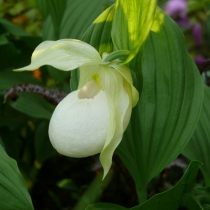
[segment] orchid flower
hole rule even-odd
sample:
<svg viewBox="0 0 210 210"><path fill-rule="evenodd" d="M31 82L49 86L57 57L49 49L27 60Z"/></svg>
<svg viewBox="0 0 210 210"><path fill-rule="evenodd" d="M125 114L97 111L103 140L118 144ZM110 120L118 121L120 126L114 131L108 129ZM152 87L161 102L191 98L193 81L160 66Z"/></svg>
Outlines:
<svg viewBox="0 0 210 210"><path fill-rule="evenodd" d="M130 69L124 65L120 60L116 58L116 52L113 60L111 54L103 53L102 58L96 49L86 43L78 40L68 39L63 39L56 41L46 41L40 44L35 50L32 55L31 64L23 68L17 69L14 71L34 70L44 65L50 65L58 69L65 71L70 71L80 67L80 77L78 89L67 95L57 106L51 118L49 126L49 138L54 148L60 153L67 156L80 158L94 155L100 152L100 160L104 170L104 178L112 165L112 158L114 151L121 141L124 132L130 120L132 108L137 104L139 97L138 92L133 85Z"/></svg>

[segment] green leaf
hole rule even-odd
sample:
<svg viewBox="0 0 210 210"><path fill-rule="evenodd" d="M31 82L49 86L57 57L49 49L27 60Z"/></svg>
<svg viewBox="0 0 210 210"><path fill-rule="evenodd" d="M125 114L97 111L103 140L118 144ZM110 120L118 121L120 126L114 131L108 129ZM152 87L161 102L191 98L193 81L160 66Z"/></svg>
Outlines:
<svg viewBox="0 0 210 210"><path fill-rule="evenodd" d="M20 73L14 72L10 69L6 69L2 71L0 71L0 95L1 95L8 89L14 87L14 85L26 83L39 84L40 84L40 81L39 81L32 76L29 72L22 72Z"/></svg>
<svg viewBox="0 0 210 210"><path fill-rule="evenodd" d="M57 183L57 185L58 187L64 189L75 191L78 190L78 187L75 182L71 179L64 179L60 181Z"/></svg>
<svg viewBox="0 0 210 210"><path fill-rule="evenodd" d="M127 209L123 207L115 204L103 203L96 203L98 204L94 204L89 206L84 210L125 210Z"/></svg>
<svg viewBox="0 0 210 210"><path fill-rule="evenodd" d="M203 83L194 62L186 51L184 38L179 28L173 20L167 16L158 8L156 11L156 18L149 36L144 46L144 51L137 56L132 62L131 67L136 72L135 81L136 87L141 94L139 103L133 108L130 124L124 135L124 137L117 151L126 166L130 172L136 183L138 192L144 189L149 181L157 175L174 159L179 155L190 139L193 133L199 118L203 99Z"/></svg>
<svg viewBox="0 0 210 210"><path fill-rule="evenodd" d="M199 121L196 128L194 133L191 139L188 143L187 145L182 152L182 154L186 156L189 160L198 160L202 162L203 163L202 168L205 172L204 172L209 178L209 183L208 183L210 187L210 158L209 154L210 148L210 131L209 127L210 123L210 112L209 108L210 104L210 88L206 86L205 85L205 90L203 107L202 110Z"/></svg>
<svg viewBox="0 0 210 210"><path fill-rule="evenodd" d="M30 93L20 93L19 96L18 100L13 104L12 103L12 107L21 112L32 117L37 118L45 119L49 120L50 119L55 107L44 99L42 96L36 94Z"/></svg>
<svg viewBox="0 0 210 210"><path fill-rule="evenodd" d="M40 8L41 6L40 2L44 2L43 3L42 7L48 7L48 4L55 9L51 11L51 15L45 20L44 24L45 26L43 32L43 40L51 40L67 38L71 38L80 39L89 26L93 21L103 10L102 6L102 2L97 0L76 0L78 1L70 0L67 1L65 7L56 8L56 6L53 7L53 2L49 1L47 5L45 1L39 0ZM69 72L62 72L52 67L48 67L49 72L51 76L55 79L55 81L61 82L65 80L69 76ZM54 35L55 31L55 25L53 25L53 20L52 15L62 17L62 20L60 20L60 26L59 30L58 35ZM56 5L58 0L55 0Z"/></svg>
<svg viewBox="0 0 210 210"><path fill-rule="evenodd" d="M18 169L16 161L12 159L5 153L4 149L0 146L0 199L0 209L5 210L30 210L34 209L32 203L29 193L27 191L24 179L23 178Z"/></svg>
<svg viewBox="0 0 210 210"><path fill-rule="evenodd" d="M30 35L20 28L16 26L7 20L2 18L0 18L0 25L8 32L13 35L18 36L30 36Z"/></svg>
<svg viewBox="0 0 210 210"><path fill-rule="evenodd" d="M193 189L192 190L190 193L186 193L183 197L182 206L183 206L190 210L201 210L206 209L204 210L210 209L210 187L205 187L207 188L202 187L198 187Z"/></svg>
<svg viewBox="0 0 210 210"><path fill-rule="evenodd" d="M47 121L42 121L37 127L35 134L34 142L35 146L35 150L36 160L37 160L41 163L45 162L47 159L57 154L57 151L53 148L51 143L50 142L48 134L48 130L49 122Z"/></svg>
<svg viewBox="0 0 210 210"><path fill-rule="evenodd" d="M95 19L99 15L103 12L102 1L100 0L76 0L78 1L72 0L68 0L66 6L62 21L61 23L59 37L60 39L67 38L72 38L81 39L84 33Z"/></svg>
<svg viewBox="0 0 210 210"><path fill-rule="evenodd" d="M148 36L153 23L157 2L157 0L117 0L116 5L116 11L114 16L112 32L112 36L114 45L117 50L128 50L132 52L126 61L128 62L134 58L141 48L146 40Z"/></svg>
<svg viewBox="0 0 210 210"><path fill-rule="evenodd" d="M188 193L191 189L193 183L196 178L197 174L199 170L199 166L201 163L197 161L193 161L195 162L191 162L182 178L180 180L175 186L167 191L163 192L164 193L157 194L142 204L132 208L129 210L176 210L181 206L182 200L184 193Z"/></svg>

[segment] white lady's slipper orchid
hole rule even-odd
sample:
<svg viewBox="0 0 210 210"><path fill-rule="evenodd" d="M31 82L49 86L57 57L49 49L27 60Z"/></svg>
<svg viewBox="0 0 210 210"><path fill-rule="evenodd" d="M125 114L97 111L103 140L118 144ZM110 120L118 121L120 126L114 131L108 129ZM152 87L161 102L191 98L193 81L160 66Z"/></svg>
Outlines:
<svg viewBox="0 0 210 210"><path fill-rule="evenodd" d="M58 69L65 71L75 70L73 69L80 67L80 78L78 90L70 93L59 103L54 112L50 121L49 130L49 134L50 140L54 148L61 154L71 157L85 157L100 153L100 160L104 170L104 176L107 174L111 166L112 158L114 151L119 144L130 119L132 108L138 103L138 91L134 88L130 71L126 66L120 65L119 60L115 60L108 62L108 54L105 52L101 58L98 52L91 46L81 41L69 39L54 41L46 41L40 44L34 51L30 65L14 71L34 70L43 65L50 65Z"/></svg>

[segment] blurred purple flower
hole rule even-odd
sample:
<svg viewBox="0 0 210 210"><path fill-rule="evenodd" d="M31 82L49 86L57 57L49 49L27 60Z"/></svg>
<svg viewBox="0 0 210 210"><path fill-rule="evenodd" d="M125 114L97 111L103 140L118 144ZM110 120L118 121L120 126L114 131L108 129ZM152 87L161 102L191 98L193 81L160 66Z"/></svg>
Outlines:
<svg viewBox="0 0 210 210"><path fill-rule="evenodd" d="M188 16L184 16L183 18L182 16L182 19L176 21L178 25L182 27L189 28L191 27L191 24L189 20Z"/></svg>
<svg viewBox="0 0 210 210"><path fill-rule="evenodd" d="M201 65L206 59L201 55L198 55L198 56L194 58L194 60L197 65Z"/></svg>
<svg viewBox="0 0 210 210"><path fill-rule="evenodd" d="M187 0L170 0L165 4L164 9L165 13L172 17L177 17L184 18L186 15L187 9L188 11L187 4Z"/></svg>
<svg viewBox="0 0 210 210"><path fill-rule="evenodd" d="M201 25L202 24L198 23L193 27L193 35L195 42L197 45L198 46L202 45L203 41L202 40Z"/></svg>

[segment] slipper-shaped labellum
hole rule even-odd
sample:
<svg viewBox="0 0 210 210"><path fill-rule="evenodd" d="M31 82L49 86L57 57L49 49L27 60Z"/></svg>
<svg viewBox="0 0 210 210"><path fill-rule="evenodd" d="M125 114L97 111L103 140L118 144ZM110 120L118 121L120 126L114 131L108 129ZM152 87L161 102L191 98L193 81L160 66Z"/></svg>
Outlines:
<svg viewBox="0 0 210 210"><path fill-rule="evenodd" d="M109 63L107 58L112 54L103 53L102 59L98 52L91 46L79 40L66 39L55 41L46 41L40 44L35 50L32 55L31 64L23 68L17 69L14 71L34 70L43 65L50 65L58 69L65 71L73 70L80 67L80 79L78 89L67 95L57 106L51 118L49 128L49 134L50 140L54 148L61 154L71 157L85 157L100 153L100 160L104 170L104 178L111 166L113 153L116 148L119 144L130 119L132 108L137 104L139 96L137 91L134 86L129 68L121 64L117 58Z"/></svg>

